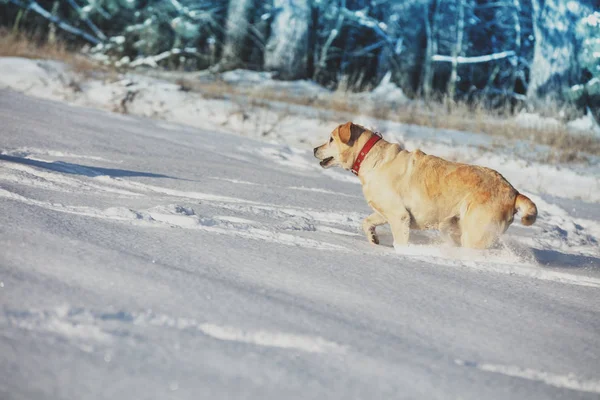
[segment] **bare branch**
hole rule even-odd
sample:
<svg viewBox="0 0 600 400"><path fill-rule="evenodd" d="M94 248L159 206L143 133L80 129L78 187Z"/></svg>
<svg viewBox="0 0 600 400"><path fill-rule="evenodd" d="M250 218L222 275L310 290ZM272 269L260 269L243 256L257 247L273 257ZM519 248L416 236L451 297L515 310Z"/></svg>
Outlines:
<svg viewBox="0 0 600 400"><path fill-rule="evenodd" d="M106 40L107 38L101 30L86 16L81 8L75 1L76 0L67 0L67 1L77 12L79 16L88 26L96 35L98 37L102 40Z"/></svg>
<svg viewBox="0 0 600 400"><path fill-rule="evenodd" d="M362 56L369 53L370 52L386 45L385 41L379 41L352 52L348 55L355 57Z"/></svg>
<svg viewBox="0 0 600 400"><path fill-rule="evenodd" d="M29 9L37 13L55 24L60 28L68 32L81 37L94 44L98 44L101 43L101 40L77 28L76 28L60 19L41 7L39 4L34 1L29 2L31 3L25 4L19 0L9 0L14 4L24 9Z"/></svg>
<svg viewBox="0 0 600 400"><path fill-rule="evenodd" d="M470 64L488 62L515 56L515 52L511 50L512 51L507 51L486 55L471 57L466 57L460 56L456 57L456 62L459 64ZM432 61L439 62L453 62L455 59L451 56L439 55L435 55L432 57Z"/></svg>
<svg viewBox="0 0 600 400"><path fill-rule="evenodd" d="M340 14L347 18L347 19L355 22L361 25L371 29L380 36L384 40L390 44L394 46L396 42L390 37L384 29L386 29L381 22L373 18L367 16L364 12L360 11L353 11L349 10L345 7L340 7Z"/></svg>
<svg viewBox="0 0 600 400"><path fill-rule="evenodd" d="M186 48L182 49L176 48L164 52L154 56L150 56L142 58L137 59L128 64L133 68L143 65L146 65L155 69L158 65L157 63L172 56L186 54L184 55L188 55L199 56L195 48Z"/></svg>
<svg viewBox="0 0 600 400"><path fill-rule="evenodd" d="M322 47L320 57L317 66L316 70L315 75L318 76L322 70L326 68L326 61L327 63L329 49L340 31L342 27L344 19L344 14L339 12L335 28L331 30L326 41ZM345 0L341 0L342 2L342 8L345 8Z"/></svg>

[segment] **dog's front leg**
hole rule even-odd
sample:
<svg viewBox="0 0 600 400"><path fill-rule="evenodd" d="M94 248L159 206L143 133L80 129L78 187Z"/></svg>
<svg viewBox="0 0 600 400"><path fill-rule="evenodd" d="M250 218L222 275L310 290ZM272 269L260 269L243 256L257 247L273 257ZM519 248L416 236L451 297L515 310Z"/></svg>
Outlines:
<svg viewBox="0 0 600 400"><path fill-rule="evenodd" d="M410 226L410 222L411 220L410 215L407 210L403 210L391 216L388 217L388 221L390 224L393 236L394 242L394 249L405 245L408 243Z"/></svg>
<svg viewBox="0 0 600 400"><path fill-rule="evenodd" d="M383 216L376 212L375 212L363 220L363 225L362 223L363 230L369 242L376 245L380 243L376 232L376 227L385 224L387 221Z"/></svg>

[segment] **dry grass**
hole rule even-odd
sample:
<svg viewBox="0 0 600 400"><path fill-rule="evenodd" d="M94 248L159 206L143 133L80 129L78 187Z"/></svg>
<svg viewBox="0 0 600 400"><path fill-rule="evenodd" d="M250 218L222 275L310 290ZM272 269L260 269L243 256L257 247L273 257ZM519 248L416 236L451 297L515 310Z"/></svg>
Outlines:
<svg viewBox="0 0 600 400"><path fill-rule="evenodd" d="M420 105L411 105L389 119L412 124L437 128L484 133L511 140L525 140L535 144L547 145L551 149L543 160L549 162L574 162L587 161L587 155L600 155L600 141L591 134L572 134L564 124L526 127L512 115L488 110L480 106L475 107L464 104L455 104L442 106L435 104L424 107ZM557 111L552 115L558 115Z"/></svg>
<svg viewBox="0 0 600 400"><path fill-rule="evenodd" d="M64 44L59 42L53 43L45 42L35 43L37 42L22 35L13 33L4 29L0 29L0 57L18 57L34 59L41 59L56 60L64 62L72 66L75 71L81 73L87 73L99 70L106 70L106 68L79 54L68 50Z"/></svg>
<svg viewBox="0 0 600 400"><path fill-rule="evenodd" d="M570 133L565 125L537 127L526 127L508 113L500 111L494 112L483 107L451 102L428 104L416 101L393 108L387 103L373 104L369 107L365 107L364 101L353 99L344 92L335 92L328 96L315 98L295 95L279 90L270 90L263 87L257 89L235 85L216 79L212 81L189 80L180 78L176 81L183 90L201 93L206 98L227 98L246 97L265 102L274 101L334 111L340 114L340 118L351 118L357 114L366 115L379 119L440 129L447 129L483 133L498 137L497 143L506 140L523 140L550 147L550 151L544 155L541 161L552 162L587 162L589 155L600 155L600 141L591 135L582 134L578 135Z"/></svg>

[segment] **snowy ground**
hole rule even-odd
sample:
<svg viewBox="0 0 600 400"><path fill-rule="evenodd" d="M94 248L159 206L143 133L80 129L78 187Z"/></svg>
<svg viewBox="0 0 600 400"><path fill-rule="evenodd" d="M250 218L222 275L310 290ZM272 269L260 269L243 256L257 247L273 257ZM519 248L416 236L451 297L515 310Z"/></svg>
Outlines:
<svg viewBox="0 0 600 400"><path fill-rule="evenodd" d="M0 399L160 398L450 398L477 399L598 398L600 391L600 192L597 175L590 170L548 166L501 152L476 151L487 137L450 131L440 137L430 130L387 125L384 134L430 152L494 166L536 202L541 214L533 228L513 224L496 250L473 252L442 246L434 232L414 233L410 245L399 255L392 250L389 231L382 234L383 247L370 246L360 232L360 220L369 213L353 175L339 170L321 170L310 151L336 125L330 121L298 120L297 137L272 138L271 143L238 136L253 131L250 126L218 126L219 102L197 103L212 119L182 120L204 129L39 100L6 90L0 92L1 147L0 152L0 306Z"/></svg>

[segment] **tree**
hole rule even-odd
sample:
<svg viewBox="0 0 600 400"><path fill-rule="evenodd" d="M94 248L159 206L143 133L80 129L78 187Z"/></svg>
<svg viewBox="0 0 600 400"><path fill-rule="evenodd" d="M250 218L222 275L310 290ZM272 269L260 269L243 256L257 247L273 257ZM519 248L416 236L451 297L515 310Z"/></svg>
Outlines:
<svg viewBox="0 0 600 400"><path fill-rule="evenodd" d="M102 61L132 67L203 69L213 67L221 71L236 68L247 68L273 71L279 79L312 79L330 89L368 90L377 85L386 75L410 97L422 96L427 99L444 96L471 102L483 101L492 108L526 101L538 107L548 101L569 102L584 110L587 106L600 115L600 14L596 0L223 0L0 0L0 25L12 27L13 32L22 32L41 42L47 41L50 29L71 48L92 44L91 53Z"/></svg>
<svg viewBox="0 0 600 400"><path fill-rule="evenodd" d="M452 55L452 64L450 77L448 83L448 87L447 92L450 99L454 99L458 77L458 57L462 54L464 31L464 16L465 0L457 0L456 9L457 7L456 16L456 40Z"/></svg>
<svg viewBox="0 0 600 400"><path fill-rule="evenodd" d="M582 2L568 2L560 0L532 0L532 13L535 41L533 59L531 63L527 95L530 100L536 102L547 100L562 100L562 95L569 86L578 82L580 71L577 55L581 39L577 37L575 30L576 22L584 16L591 13L591 9Z"/></svg>
<svg viewBox="0 0 600 400"><path fill-rule="evenodd" d="M222 57L219 66L222 69L229 69L241 67L248 58L250 53L248 44L252 17L256 5L254 0L229 0L225 30L225 42L223 48Z"/></svg>
<svg viewBox="0 0 600 400"><path fill-rule="evenodd" d="M309 32L313 29L311 15L311 0L274 0L273 5L274 18L271 27L271 33L265 49L265 69L275 71L278 78L283 79L302 79L308 76Z"/></svg>
<svg viewBox="0 0 600 400"><path fill-rule="evenodd" d="M433 56L438 52L436 35L437 33L437 26L438 0L433 0L431 6L425 4L424 22L426 37L426 47L425 58L423 63L422 86L422 93L425 99L430 100L432 92L434 71L433 66Z"/></svg>
<svg viewBox="0 0 600 400"><path fill-rule="evenodd" d="M513 66L511 73L511 78L510 89L513 93L515 91L517 80L519 76L519 68L518 61L521 56L521 50L522 46L521 41L521 25L520 18L521 8L521 4L520 0L513 0L513 8L512 12L514 24L514 49L516 57Z"/></svg>

